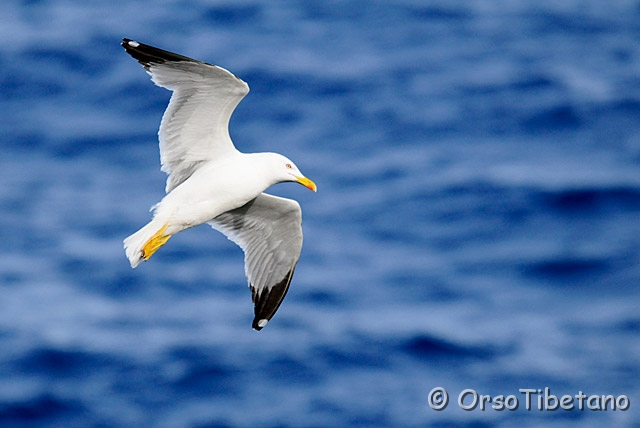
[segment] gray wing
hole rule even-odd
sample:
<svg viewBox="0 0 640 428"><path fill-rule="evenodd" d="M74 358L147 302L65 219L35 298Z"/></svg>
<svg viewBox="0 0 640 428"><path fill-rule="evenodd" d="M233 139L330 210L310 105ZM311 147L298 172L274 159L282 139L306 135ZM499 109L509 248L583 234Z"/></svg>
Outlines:
<svg viewBox="0 0 640 428"><path fill-rule="evenodd" d="M238 104L249 91L247 84L225 69L124 38L122 45L129 54L144 66L155 84L173 91L169 104L163 116L159 131L159 139L162 170L169 175L166 186L167 193L187 179L203 163L235 149L228 132L228 126L231 115Z"/></svg>
<svg viewBox="0 0 640 428"><path fill-rule="evenodd" d="M208 223L215 229L221 232L242 248L245 254L245 271L252 294L255 317L251 327L260 331L277 311L288 290L301 250L303 240L301 222L301 209L296 201L263 193L243 206L220 215Z"/></svg>

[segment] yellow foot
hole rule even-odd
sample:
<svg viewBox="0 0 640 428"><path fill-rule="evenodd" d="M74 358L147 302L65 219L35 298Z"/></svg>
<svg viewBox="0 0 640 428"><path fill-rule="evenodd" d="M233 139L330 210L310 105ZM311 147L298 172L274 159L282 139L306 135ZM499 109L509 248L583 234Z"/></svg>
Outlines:
<svg viewBox="0 0 640 428"><path fill-rule="evenodd" d="M167 228L169 224L165 224L162 228L155 233L145 244L142 249L142 255L145 260L147 260L161 247L165 244L172 235L164 235L164 232Z"/></svg>

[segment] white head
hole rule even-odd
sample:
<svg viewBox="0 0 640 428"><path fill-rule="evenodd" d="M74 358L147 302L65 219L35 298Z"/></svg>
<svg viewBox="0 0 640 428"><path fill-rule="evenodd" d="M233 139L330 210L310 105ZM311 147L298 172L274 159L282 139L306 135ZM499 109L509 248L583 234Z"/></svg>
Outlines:
<svg viewBox="0 0 640 428"><path fill-rule="evenodd" d="M273 170L275 182L281 182L290 181L299 183L311 190L315 192L317 188L314 182L304 176L293 162L284 156L274 153L267 153L270 159L271 171Z"/></svg>

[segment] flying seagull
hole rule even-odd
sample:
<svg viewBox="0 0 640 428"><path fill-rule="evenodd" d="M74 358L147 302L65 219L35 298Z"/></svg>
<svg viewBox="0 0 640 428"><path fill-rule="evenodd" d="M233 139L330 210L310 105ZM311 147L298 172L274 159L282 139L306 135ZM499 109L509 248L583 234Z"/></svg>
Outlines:
<svg viewBox="0 0 640 428"><path fill-rule="evenodd" d="M132 268L147 260L174 235L186 229L206 223L224 234L243 249L245 256L245 271L252 294L255 316L251 327L260 331L275 314L288 290L302 248L301 208L296 201L262 193L275 183L290 181L299 183L315 192L316 184L304 176L292 161L277 153L242 153L236 149L229 135L228 126L231 115L238 104L249 91L248 85L226 69L124 38L122 44L125 50L143 66L155 84L173 91L169 104L162 118L158 135L162 170L168 174L165 197L152 208L153 217L150 222L124 240L124 247Z"/></svg>

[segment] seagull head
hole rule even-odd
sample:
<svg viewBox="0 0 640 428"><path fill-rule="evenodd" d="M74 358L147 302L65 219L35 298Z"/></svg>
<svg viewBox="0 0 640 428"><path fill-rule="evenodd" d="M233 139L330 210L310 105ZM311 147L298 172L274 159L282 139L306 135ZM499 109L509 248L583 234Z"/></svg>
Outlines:
<svg viewBox="0 0 640 428"><path fill-rule="evenodd" d="M316 184L311 180L303 175L295 164L289 159L284 156L277 154L273 158L275 166L274 170L277 171L279 179L278 182L290 181L299 183L316 193L317 190Z"/></svg>

